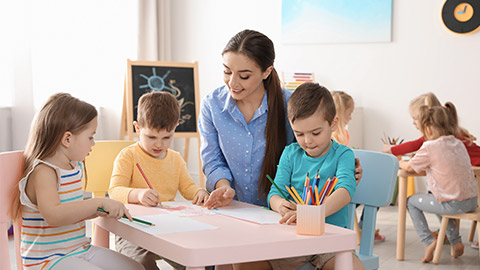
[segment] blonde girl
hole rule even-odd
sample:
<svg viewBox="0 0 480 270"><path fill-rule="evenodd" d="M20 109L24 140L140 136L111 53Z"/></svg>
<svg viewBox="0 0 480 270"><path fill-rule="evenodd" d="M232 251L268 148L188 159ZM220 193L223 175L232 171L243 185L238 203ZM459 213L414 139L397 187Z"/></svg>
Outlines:
<svg viewBox="0 0 480 270"><path fill-rule="evenodd" d="M408 198L407 207L417 233L425 247L425 252L422 262L426 263L432 260L435 246L437 241L431 233L423 212L435 213L440 219L440 214L455 214L473 211L477 208L477 184L470 163L470 158L463 142L455 137L456 130L452 124L452 116L456 114L455 106L448 101L444 107L438 106L421 106L418 111L417 126L424 136L425 142L410 161L400 161L400 168L412 172L426 172L428 186L431 193L425 194L414 194ZM451 244L451 255L455 258L463 254L464 248L454 220L449 220L446 234Z"/></svg>
<svg viewBox="0 0 480 270"><path fill-rule="evenodd" d="M112 250L91 246L89 238L85 237L85 219L107 215L96 210L100 207L108 212L108 217L119 219L125 214L131 221L131 215L122 203L105 198L96 198L84 200L81 182L83 175L83 161L95 143L93 138L97 125L97 113L95 108L91 105L65 93L59 93L50 97L38 114L32 126L28 142L24 153L25 157L24 176L19 183L18 199L14 215L22 218L21 252L24 269L145 269L139 263Z"/></svg>
<svg viewBox="0 0 480 270"><path fill-rule="evenodd" d="M332 91L332 96L334 101L337 114L336 115L338 119L337 123L337 127L332 134L332 138L337 142L344 145L348 146L349 142L349 135L348 131L346 127L351 119L351 115L354 109L354 101L352 97L346 93L342 91Z"/></svg>

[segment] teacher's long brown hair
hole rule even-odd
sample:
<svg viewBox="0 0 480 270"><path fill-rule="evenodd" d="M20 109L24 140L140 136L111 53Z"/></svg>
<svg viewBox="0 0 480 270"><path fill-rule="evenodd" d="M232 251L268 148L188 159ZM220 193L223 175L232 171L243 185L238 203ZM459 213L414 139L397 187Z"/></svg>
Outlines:
<svg viewBox="0 0 480 270"><path fill-rule="evenodd" d="M260 196L266 196L270 190L271 184L266 177L267 174L274 177L280 156L286 144L286 120L285 115L284 100L279 77L274 67L271 73L263 82L268 98L268 118L265 131L266 143L265 154L259 181L258 192ZM263 34L253 30L243 30L232 37L224 49L222 55L227 52L241 53L245 55L256 62L263 72L273 65L275 57L274 44L268 37Z"/></svg>

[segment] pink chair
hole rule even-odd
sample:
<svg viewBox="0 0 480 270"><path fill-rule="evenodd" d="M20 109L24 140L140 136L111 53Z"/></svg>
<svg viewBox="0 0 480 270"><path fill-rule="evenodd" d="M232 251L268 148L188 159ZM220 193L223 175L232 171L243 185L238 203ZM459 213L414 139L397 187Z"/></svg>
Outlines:
<svg viewBox="0 0 480 270"><path fill-rule="evenodd" d="M14 188L18 186L18 182L21 177L23 168L24 160L23 151L16 151L12 152L6 152L0 153L0 269L5 270L11 270L9 252L9 248L7 230L7 222L11 220L11 216L10 212L12 205L14 192ZM20 249L21 219L14 223L14 236L16 260L17 269L19 270L23 269L23 266L20 254Z"/></svg>

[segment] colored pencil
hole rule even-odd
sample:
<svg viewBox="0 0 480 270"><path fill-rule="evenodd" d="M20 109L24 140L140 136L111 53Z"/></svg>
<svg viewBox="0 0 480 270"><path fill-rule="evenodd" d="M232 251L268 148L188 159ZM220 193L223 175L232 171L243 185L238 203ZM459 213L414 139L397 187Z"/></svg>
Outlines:
<svg viewBox="0 0 480 270"><path fill-rule="evenodd" d="M329 178L325 184L324 187L323 192L321 192L320 197L320 204L324 204L323 203L329 190L331 185L332 185L333 182L334 181Z"/></svg>
<svg viewBox="0 0 480 270"><path fill-rule="evenodd" d="M305 178L304 188L302 196L303 201L306 202L305 199L306 201L306 194L308 190L309 182L309 172L307 172L306 179Z"/></svg>
<svg viewBox="0 0 480 270"><path fill-rule="evenodd" d="M289 187L285 185L286 188L289 193L295 201L297 204L301 204L298 200L294 193L291 191Z"/></svg>
<svg viewBox="0 0 480 270"><path fill-rule="evenodd" d="M315 199L316 197L315 202L316 203L314 204L319 205L319 197L318 188L317 186L313 187L315 188Z"/></svg>
<svg viewBox="0 0 480 270"><path fill-rule="evenodd" d="M153 188L148 179L146 176L138 163L136 163L136 165L138 169L142 175L143 177L150 189L154 189Z"/></svg>
<svg viewBox="0 0 480 270"><path fill-rule="evenodd" d="M326 197L328 197L332 192L334 188L338 181L338 178L334 177L334 180L332 184L331 185L330 189L327 194Z"/></svg>
<svg viewBox="0 0 480 270"><path fill-rule="evenodd" d="M304 204L301 197L293 186L292 185L291 189L298 199L300 203L300 204Z"/></svg>
<svg viewBox="0 0 480 270"><path fill-rule="evenodd" d="M151 226L155 226L156 225L150 222L146 221L136 218L132 217L132 220L143 224ZM109 214L109 213L102 208L97 208L97 211L103 212ZM122 218L128 219L128 218L125 214Z"/></svg>
<svg viewBox="0 0 480 270"><path fill-rule="evenodd" d="M271 177L268 174L266 175L268 179L275 187L280 193L283 198L288 201L290 202L292 201L287 198L287 197L277 185Z"/></svg>

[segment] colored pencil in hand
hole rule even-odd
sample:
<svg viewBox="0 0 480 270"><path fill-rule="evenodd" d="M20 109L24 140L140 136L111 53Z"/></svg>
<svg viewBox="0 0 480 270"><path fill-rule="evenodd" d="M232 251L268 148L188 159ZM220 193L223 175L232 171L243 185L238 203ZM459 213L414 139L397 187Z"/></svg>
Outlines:
<svg viewBox="0 0 480 270"><path fill-rule="evenodd" d="M151 226L155 226L156 225L152 223L147 221L132 217L132 220L143 224ZM108 214L110 213L104 210L104 209L99 207L98 209L97 207L97 211L103 212ZM122 218L128 219L128 218L125 214Z"/></svg>
<svg viewBox="0 0 480 270"><path fill-rule="evenodd" d="M136 163L136 165L138 169L142 175L143 177L150 189L154 189L153 188L148 179L146 176L138 163Z"/></svg>
<svg viewBox="0 0 480 270"><path fill-rule="evenodd" d="M275 187L280 193L283 198L288 201L290 202L292 201L287 198L287 197L277 185L271 177L268 174L266 175L268 179Z"/></svg>

